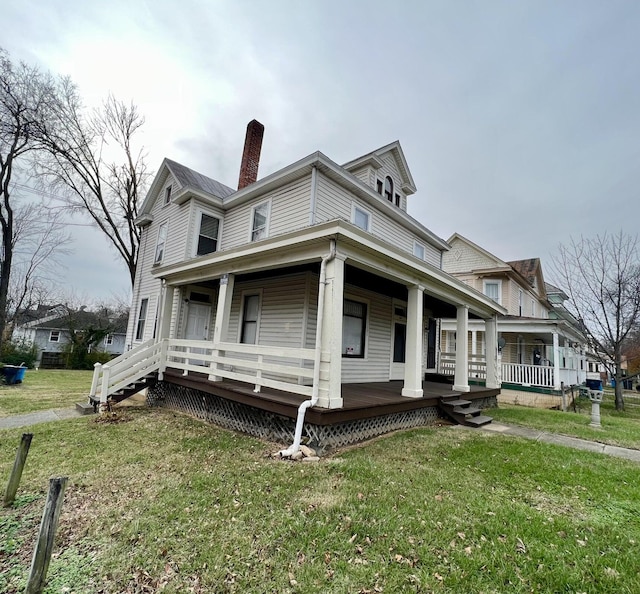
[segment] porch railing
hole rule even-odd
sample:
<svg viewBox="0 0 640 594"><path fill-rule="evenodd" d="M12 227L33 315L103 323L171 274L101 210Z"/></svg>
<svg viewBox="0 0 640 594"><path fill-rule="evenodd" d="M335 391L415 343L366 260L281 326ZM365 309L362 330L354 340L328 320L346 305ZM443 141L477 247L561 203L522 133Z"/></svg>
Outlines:
<svg viewBox="0 0 640 594"><path fill-rule="evenodd" d="M161 380L164 371L169 368L181 370L186 376L189 372L207 373L212 380L223 378L253 384L255 392L260 392L262 386L311 397L312 393L313 370L315 351L311 349L291 348L230 343L216 343L178 339L165 339L158 342L151 340L137 346L104 365L96 364L91 389L91 396L106 403L108 396L132 384L153 372L158 372Z"/></svg>
<svg viewBox="0 0 640 594"><path fill-rule="evenodd" d="M468 375L469 379L486 379L486 359L484 355L469 355L468 366ZM444 375L453 376L455 375L455 353L447 352L442 352L440 355L440 373Z"/></svg>
<svg viewBox="0 0 640 594"><path fill-rule="evenodd" d="M554 388L554 368L550 366L533 365L525 364L502 363L501 367L502 377L502 383L508 383L519 384L525 386L532 386L550 388Z"/></svg>

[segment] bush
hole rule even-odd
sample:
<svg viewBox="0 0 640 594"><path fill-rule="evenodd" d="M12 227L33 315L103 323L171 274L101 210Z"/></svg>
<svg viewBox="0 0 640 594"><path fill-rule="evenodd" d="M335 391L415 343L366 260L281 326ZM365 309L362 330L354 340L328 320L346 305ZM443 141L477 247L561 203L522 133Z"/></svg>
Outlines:
<svg viewBox="0 0 640 594"><path fill-rule="evenodd" d="M32 369L37 359L37 348L32 342L25 339L18 339L3 342L2 349L0 353L0 361L6 365L19 365L23 364Z"/></svg>

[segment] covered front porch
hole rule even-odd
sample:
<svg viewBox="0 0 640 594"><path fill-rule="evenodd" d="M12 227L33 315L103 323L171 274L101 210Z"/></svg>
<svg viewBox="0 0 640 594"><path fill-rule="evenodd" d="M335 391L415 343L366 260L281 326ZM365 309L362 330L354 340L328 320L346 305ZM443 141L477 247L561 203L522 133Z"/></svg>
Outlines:
<svg viewBox="0 0 640 594"><path fill-rule="evenodd" d="M586 378L585 351L582 344L583 338L564 321L556 320L505 317L498 320L499 344L499 360L500 384L505 387L511 385L546 389L558 391L561 387L582 384ZM468 345L470 349L468 373L471 382L484 381L486 374L484 330L472 320L469 327ZM443 321L442 327L443 335L441 344L445 350L440 353L439 368L441 373L452 376L455 371L455 354L448 350L455 345L455 331L452 321Z"/></svg>

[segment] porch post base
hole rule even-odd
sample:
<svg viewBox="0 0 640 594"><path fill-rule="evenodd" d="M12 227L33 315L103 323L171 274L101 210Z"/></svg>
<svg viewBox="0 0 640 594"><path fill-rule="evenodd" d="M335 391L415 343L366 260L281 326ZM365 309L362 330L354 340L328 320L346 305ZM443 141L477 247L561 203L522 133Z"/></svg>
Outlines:
<svg viewBox="0 0 640 594"><path fill-rule="evenodd" d="M402 388L401 394L404 398L405 397L419 398L423 396L423 391L422 389L418 389Z"/></svg>
<svg viewBox="0 0 640 594"><path fill-rule="evenodd" d="M470 391L470 387L467 385L453 385L452 390L455 391L464 392L468 392Z"/></svg>

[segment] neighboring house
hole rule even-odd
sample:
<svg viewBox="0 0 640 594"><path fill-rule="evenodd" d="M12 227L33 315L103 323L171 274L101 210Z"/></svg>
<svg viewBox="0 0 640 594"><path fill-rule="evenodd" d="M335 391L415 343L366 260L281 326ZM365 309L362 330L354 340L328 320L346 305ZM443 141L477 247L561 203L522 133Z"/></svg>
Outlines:
<svg viewBox="0 0 640 594"><path fill-rule="evenodd" d="M507 309L507 314L498 320L499 343L501 347L501 380L503 390L512 386L560 390L562 384L569 386L583 383L586 378L586 339L580 330L579 325L563 305L567 297L561 290L544 282L540 259L533 259L505 262L456 232L448 241L452 249L443 255L443 269ZM474 321L470 323L470 378L484 379L485 336L482 326ZM456 343L456 329L454 320L443 320L441 325L443 348L441 359L442 371L451 371L455 366L449 353Z"/></svg>
<svg viewBox="0 0 640 594"><path fill-rule="evenodd" d="M253 120L248 127L238 189L234 189L165 158L140 209L141 243L126 344L133 349L95 378L93 392L100 392L103 402L114 390L128 387L121 375L136 362L127 382L156 373L161 381L150 391L150 398L264 436L285 418L289 424L278 436L290 435L300 402L310 399L305 428L321 441L342 432L332 443L346 443L424 419L426 413L435 415L439 397L452 394L452 385L425 385L424 372L436 372L438 348L437 318L453 316L463 328L473 319L487 332L487 367L497 376L497 315L506 311L488 297L441 271L441 261L449 245L407 213L407 200L417 190L399 142L394 142L341 166L318 151L258 181L257 176L263 127ZM453 389L484 401L498 394L498 383L490 378L485 389L474 392L465 373L458 376ZM462 343L458 352L461 362L466 361L467 349ZM105 380L104 373L117 374L121 381ZM254 415L264 410L272 417Z"/></svg>
<svg viewBox="0 0 640 594"><path fill-rule="evenodd" d="M127 316L115 316L102 312L94 312L83 309L77 310L71 310L64 306L57 306L21 312L19 324L13 330L13 339L23 339L34 344L38 352L36 363L36 367L61 367L65 365L62 354L69 345L71 333L81 332L89 328L104 328L108 327L113 329L98 344L91 346L93 350L108 353L114 356L122 354L125 349L125 343L127 320Z"/></svg>

